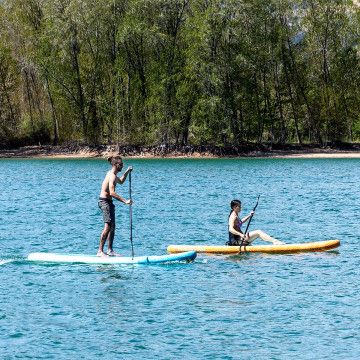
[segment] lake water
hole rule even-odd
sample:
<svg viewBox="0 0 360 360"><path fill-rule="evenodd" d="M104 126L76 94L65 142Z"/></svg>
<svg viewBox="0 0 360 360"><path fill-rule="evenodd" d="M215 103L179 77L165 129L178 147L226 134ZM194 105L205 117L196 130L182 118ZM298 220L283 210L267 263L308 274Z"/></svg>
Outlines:
<svg viewBox="0 0 360 360"><path fill-rule="evenodd" d="M15 160L0 160L0 230L0 359L296 359L358 359L360 355L360 293L359 289L360 267L359 243L360 239L360 159L261 159L155 160L125 159L125 166L132 165L133 214L135 255L165 254L168 244L223 244L227 239L227 221L230 200L240 198L243 202L244 214L250 211L260 193L260 201L250 229L261 229L288 243L306 242L337 238L342 241L340 249L328 252L287 255L249 254L231 257L198 255L196 262L157 266L38 265L25 260L28 253L40 251L95 254L103 224L97 204L101 181L109 166L105 160ZM129 207L117 202L117 231L114 245L116 250L127 256L131 254L129 235ZM129 187L127 182L117 190L123 197L128 197Z"/></svg>

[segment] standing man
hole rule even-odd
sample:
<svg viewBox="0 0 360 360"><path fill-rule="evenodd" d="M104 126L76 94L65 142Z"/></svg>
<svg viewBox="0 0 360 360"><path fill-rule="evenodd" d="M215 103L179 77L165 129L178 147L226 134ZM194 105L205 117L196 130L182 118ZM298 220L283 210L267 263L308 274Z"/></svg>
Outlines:
<svg viewBox="0 0 360 360"><path fill-rule="evenodd" d="M130 205L132 204L132 199L127 200L115 192L116 183L123 184L125 181L128 174L132 171L132 167L129 167L120 178L116 175L123 169L123 162L121 156L112 156L107 159L112 167L110 171L108 171L102 183L98 204L103 214L104 228L101 234L99 248L96 256L120 256L120 254L115 253L113 249L113 243L115 232L115 206L113 203L113 197L125 204ZM104 252L104 245L107 239L108 241L108 248L106 254Z"/></svg>

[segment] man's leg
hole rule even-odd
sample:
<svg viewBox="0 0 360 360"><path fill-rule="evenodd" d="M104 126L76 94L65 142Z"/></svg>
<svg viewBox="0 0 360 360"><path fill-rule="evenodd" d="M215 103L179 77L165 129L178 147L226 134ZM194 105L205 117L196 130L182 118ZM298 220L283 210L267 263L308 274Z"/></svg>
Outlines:
<svg viewBox="0 0 360 360"><path fill-rule="evenodd" d="M106 254L110 256L121 256L121 254L114 251L113 248L113 243L115 232L115 223L113 223L110 231L108 235L108 249Z"/></svg>
<svg viewBox="0 0 360 360"><path fill-rule="evenodd" d="M111 223L105 223L104 228L101 234L100 239L99 250L98 248L97 256L106 256L106 254L104 252L104 245L109 235L111 228Z"/></svg>
<svg viewBox="0 0 360 360"><path fill-rule="evenodd" d="M115 218L115 207L112 203L110 206L110 215L111 219L110 230L108 236L108 246L107 255L114 256L120 256L120 254L114 252L113 248L113 244L115 233L115 226L116 223Z"/></svg>
<svg viewBox="0 0 360 360"><path fill-rule="evenodd" d="M115 232L115 223L111 223L110 226L110 230L107 237L108 241L108 253L113 252L113 244Z"/></svg>

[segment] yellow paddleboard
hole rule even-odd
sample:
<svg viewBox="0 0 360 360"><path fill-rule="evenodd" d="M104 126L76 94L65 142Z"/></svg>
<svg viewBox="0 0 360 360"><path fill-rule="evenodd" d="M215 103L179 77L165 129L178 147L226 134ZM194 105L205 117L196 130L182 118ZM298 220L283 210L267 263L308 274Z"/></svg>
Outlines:
<svg viewBox="0 0 360 360"><path fill-rule="evenodd" d="M309 252L324 251L336 248L340 245L340 240L329 240L305 243L273 245L256 245L242 246L240 250L240 246L228 246L224 245L222 246L200 245L169 245L167 249L168 253L177 253L189 251L195 251L198 253L227 254L238 254L244 252L271 253L284 253Z"/></svg>

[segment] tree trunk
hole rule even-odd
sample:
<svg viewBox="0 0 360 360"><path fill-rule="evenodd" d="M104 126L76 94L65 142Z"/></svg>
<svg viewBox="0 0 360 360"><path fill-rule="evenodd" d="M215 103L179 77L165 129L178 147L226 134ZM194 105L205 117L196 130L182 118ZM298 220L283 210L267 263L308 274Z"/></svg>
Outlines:
<svg viewBox="0 0 360 360"><path fill-rule="evenodd" d="M54 104L52 96L50 89L48 78L47 74L45 78L47 90L51 108L52 113L53 131L54 138L53 141L53 145L58 145L59 141L59 135L58 122L57 118Z"/></svg>
<svg viewBox="0 0 360 360"><path fill-rule="evenodd" d="M72 37L71 47L72 65L75 72L75 79L77 91L77 97L78 95L77 101L80 113L80 116L83 128L83 134L86 141L88 134L88 126L87 119L85 113L85 103L82 84L80 70L79 61L78 56L80 51L77 36L77 32L76 25L72 25L72 31L73 39Z"/></svg>
<svg viewBox="0 0 360 360"><path fill-rule="evenodd" d="M29 109L30 121L31 131L34 132L34 123L32 105L32 99L30 87L28 76L28 72L27 69L24 69L25 78L25 82L27 97Z"/></svg>
<svg viewBox="0 0 360 360"><path fill-rule="evenodd" d="M7 89L4 72L5 69L2 66L2 64L0 64L0 77L1 83L6 100L7 103L9 108L10 116L12 123L12 125L15 125L15 121L16 122L13 108L9 94Z"/></svg>

